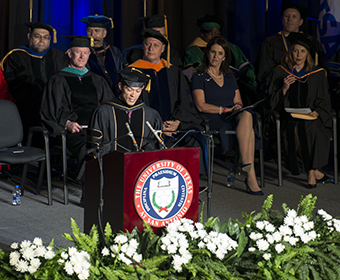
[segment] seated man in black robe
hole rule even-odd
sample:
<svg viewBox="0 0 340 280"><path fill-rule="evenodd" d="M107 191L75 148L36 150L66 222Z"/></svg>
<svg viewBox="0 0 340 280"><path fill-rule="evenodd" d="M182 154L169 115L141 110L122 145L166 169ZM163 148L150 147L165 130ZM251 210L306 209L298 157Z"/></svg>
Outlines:
<svg viewBox="0 0 340 280"><path fill-rule="evenodd" d="M117 86L121 92L118 98L114 98L97 108L93 115L88 129L89 141L89 148L98 147L102 147L104 154L114 150L118 150L126 152L140 150L151 150L160 149L157 139L146 122L150 124L153 129L158 130L162 129L162 119L157 111L145 105L146 104L138 99L142 92L145 86L149 82L150 77L139 70L134 68L126 68L123 70L117 71L120 75L120 81ZM128 135L127 123L129 125L136 142L134 145L131 135Z"/></svg>
<svg viewBox="0 0 340 280"><path fill-rule="evenodd" d="M83 36L68 36L72 39L70 47L67 51L70 61L69 66L63 69L49 80L44 90L41 106L41 118L43 126L49 131L52 136L58 136L66 129L67 148L78 160L79 168L81 167L85 156L86 138L86 130L93 112L101 104L113 98L113 93L104 78L96 74L92 73L86 68L86 64L90 55L90 38ZM79 174L78 178L82 177Z"/></svg>
<svg viewBox="0 0 340 280"><path fill-rule="evenodd" d="M52 42L56 43L56 30L49 25L38 22L24 24L31 29L27 35L28 40L28 44L11 50L3 59L0 66L3 70L4 75L8 85L8 91L14 98L20 114L23 126L24 134L24 144L27 139L29 128L33 126L37 126L41 125L40 118L40 108L42 95L45 85L51 76L52 76L68 65L68 60L66 55L62 52L56 49L50 47L51 39L51 33L54 34Z"/></svg>

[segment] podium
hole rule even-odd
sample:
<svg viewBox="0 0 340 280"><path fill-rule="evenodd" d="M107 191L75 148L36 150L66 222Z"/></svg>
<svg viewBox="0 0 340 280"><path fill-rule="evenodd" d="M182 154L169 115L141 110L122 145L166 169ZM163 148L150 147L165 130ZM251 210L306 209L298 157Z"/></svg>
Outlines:
<svg viewBox="0 0 340 280"><path fill-rule="evenodd" d="M199 148L189 148L183 147L158 151L137 152L125 153L117 150L103 156L103 175L104 179L103 196L104 203L102 220L104 229L107 222L109 222L114 232L130 230L136 227L142 231L144 221L151 225L155 233L172 221L184 217L197 221L199 200ZM99 225L100 182L101 174L98 159L86 162L85 179L85 200L84 223L84 232L89 233L93 225Z"/></svg>

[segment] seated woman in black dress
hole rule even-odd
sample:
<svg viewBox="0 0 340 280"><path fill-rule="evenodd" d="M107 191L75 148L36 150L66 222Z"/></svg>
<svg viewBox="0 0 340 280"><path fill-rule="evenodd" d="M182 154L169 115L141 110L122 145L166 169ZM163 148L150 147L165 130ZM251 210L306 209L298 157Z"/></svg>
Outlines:
<svg viewBox="0 0 340 280"><path fill-rule="evenodd" d="M268 102L271 109L278 110L281 115L281 130L284 140L285 163L287 167L292 173L296 175L300 173L297 157L298 153L301 156L305 170L308 174L308 179L307 188L315 188L317 182L326 182L329 178L320 171L320 168L327 164L328 160L330 143L330 129L332 125L330 97L328 90L328 84L325 69L315 66L314 61L311 55L313 51L313 44L304 34L292 32L287 39L292 43L288 51L282 59L282 64L277 66L273 72L270 80ZM310 120L293 118L290 114L286 113L285 108L310 108L311 112L306 117Z"/></svg>
<svg viewBox="0 0 340 280"><path fill-rule="evenodd" d="M238 141L243 171L247 172L247 177L245 182L248 192L255 195L264 195L259 187L256 178L254 167L255 133L253 128L254 122L252 114L248 111L244 111L227 119L226 118L234 112L242 108L242 101L236 80L229 67L230 57L230 49L227 40L220 36L211 39L208 43L204 53L202 69L192 77L192 91L195 104L198 110L209 119L209 124L211 129L223 132L227 130L236 130L236 136ZM232 149L233 143L233 136L220 133L221 142L224 154Z"/></svg>

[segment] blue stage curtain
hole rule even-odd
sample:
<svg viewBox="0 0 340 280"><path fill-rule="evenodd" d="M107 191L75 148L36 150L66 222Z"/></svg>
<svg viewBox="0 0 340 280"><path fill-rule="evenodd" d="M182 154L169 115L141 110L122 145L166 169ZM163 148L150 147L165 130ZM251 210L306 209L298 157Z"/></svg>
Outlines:
<svg viewBox="0 0 340 280"><path fill-rule="evenodd" d="M96 14L103 15L103 1L83 0L39 0L39 20L45 23L49 24L57 30L58 38L58 43L52 46L66 52L68 48L71 40L61 37L63 36L78 35L82 35L86 36L86 25L80 21L81 18L87 16L91 14Z"/></svg>

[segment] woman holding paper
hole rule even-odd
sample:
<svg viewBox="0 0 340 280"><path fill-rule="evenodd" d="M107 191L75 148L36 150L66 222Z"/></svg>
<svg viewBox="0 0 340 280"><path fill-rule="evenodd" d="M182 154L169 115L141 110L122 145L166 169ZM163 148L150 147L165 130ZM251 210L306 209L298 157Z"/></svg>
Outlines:
<svg viewBox="0 0 340 280"><path fill-rule="evenodd" d="M308 173L308 179L307 188L315 188L318 182L325 182L329 180L328 176L322 173L319 169L328 163L329 148L330 140L330 129L332 125L331 116L331 108L326 71L322 68L315 66L311 53L314 53L313 44L303 33L298 33L292 32L288 37L292 44L287 52L282 59L282 64L276 67L270 79L268 102L271 109L277 110L281 113L282 133L284 138L285 162L288 169L295 175L300 174L297 155L301 156L305 171ZM292 114L286 113L285 108L303 108L302 112L308 108L310 109L310 113Z"/></svg>
<svg viewBox="0 0 340 280"><path fill-rule="evenodd" d="M227 40L219 35L211 39L208 43L204 53L202 69L192 77L192 89L193 97L196 107L202 115L206 116L209 120L210 129L220 131L220 135L223 152L225 153L231 150L233 145L233 136L223 133L227 130L236 130L236 136L238 141L240 152L240 157L242 164L242 170L248 174L245 182L248 192L253 195L264 195L257 183L254 167L254 160L255 140L259 138L257 132L254 128L257 124L256 120L250 112L245 110L228 118L228 117L240 110L243 106L236 80L229 67L230 59L230 49Z"/></svg>

